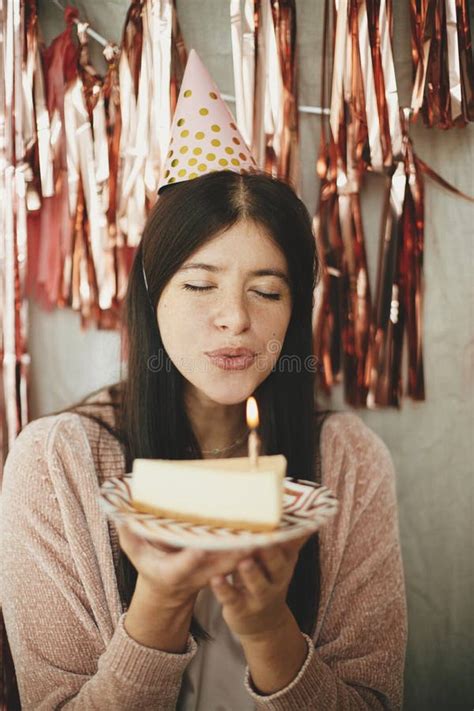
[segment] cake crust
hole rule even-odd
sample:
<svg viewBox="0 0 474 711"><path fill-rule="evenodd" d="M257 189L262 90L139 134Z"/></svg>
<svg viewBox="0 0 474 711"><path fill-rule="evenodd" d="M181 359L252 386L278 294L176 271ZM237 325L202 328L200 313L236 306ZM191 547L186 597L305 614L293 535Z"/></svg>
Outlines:
<svg viewBox="0 0 474 711"><path fill-rule="evenodd" d="M237 520L230 521L217 518L212 518L202 517L197 514L185 514L144 503L138 500L132 499L132 504L137 511L152 514L159 518L171 518L178 521L214 527L218 527L255 532L268 532L276 529L279 525L267 524L263 524L260 522L244 522Z"/></svg>

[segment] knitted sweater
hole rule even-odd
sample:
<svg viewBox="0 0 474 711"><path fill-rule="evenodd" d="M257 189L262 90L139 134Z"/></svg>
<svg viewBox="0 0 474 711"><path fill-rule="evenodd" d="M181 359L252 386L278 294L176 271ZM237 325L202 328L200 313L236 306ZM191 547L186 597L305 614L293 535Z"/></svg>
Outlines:
<svg viewBox="0 0 474 711"><path fill-rule="evenodd" d="M115 571L119 550L117 532L100 507L99 487L105 478L124 474L124 459L119 443L95 423L79 415L68 413L45 417L30 423L17 438L6 462L1 503L0 534L0 599L15 665L23 710L69 709L122 711L175 710L186 667L197 653L198 645L190 634L184 654L173 654L140 645L126 633ZM406 604L400 550L394 472L390 456L383 442L353 414L333 414L322 427L321 444L323 481L340 500L339 512L320 533L321 593L314 638L308 639L308 655L296 678L285 688L265 697L254 690L247 670L244 683L249 697L260 711L387 709L401 708L406 634Z"/></svg>

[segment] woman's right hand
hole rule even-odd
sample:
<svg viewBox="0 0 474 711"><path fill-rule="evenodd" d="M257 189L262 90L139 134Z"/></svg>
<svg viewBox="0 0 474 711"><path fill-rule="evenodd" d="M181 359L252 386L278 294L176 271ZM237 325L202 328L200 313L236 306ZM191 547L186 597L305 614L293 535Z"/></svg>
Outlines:
<svg viewBox="0 0 474 711"><path fill-rule="evenodd" d="M151 597L163 604L181 606L193 603L199 590L207 585L213 576L226 575L234 571L240 561L249 556L249 550L231 551L207 551L196 549L178 549L164 544L147 541L132 531L127 524L123 523L118 526L119 541L122 548L138 572L141 589L146 589Z"/></svg>
<svg viewBox="0 0 474 711"><path fill-rule="evenodd" d="M178 549L158 543L154 544L135 534L125 523L118 527L120 545L138 572L137 583L124 623L126 631L134 640L143 645L171 653L184 653L196 596L200 589L206 586L214 575L226 575L234 570L240 560L249 555L249 551L231 552L210 552L193 549Z"/></svg>

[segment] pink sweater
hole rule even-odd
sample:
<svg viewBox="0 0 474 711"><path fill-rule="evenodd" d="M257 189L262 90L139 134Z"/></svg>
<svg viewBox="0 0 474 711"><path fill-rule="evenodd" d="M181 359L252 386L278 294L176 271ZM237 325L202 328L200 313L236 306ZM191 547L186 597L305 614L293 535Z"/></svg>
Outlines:
<svg viewBox="0 0 474 711"><path fill-rule="evenodd" d="M119 444L93 422L72 413L42 418L28 425L17 439L6 462L1 503L0 598L17 674L23 709L48 710L57 708L118 711L175 709L185 669L196 653L197 644L190 635L185 654L171 654L137 644L125 631L114 566L119 550L115 527L106 519L99 502L99 485L106 478L124 473L124 461ZM406 639L406 606L399 540L394 473L390 456L382 441L353 414L335 414L326 421L321 437L323 482L337 495L341 505L337 516L321 531L321 598L313 644L309 639L307 659L296 678L285 688L267 697L254 692L247 671L244 688L257 709L271 711L313 710L400 709Z"/></svg>

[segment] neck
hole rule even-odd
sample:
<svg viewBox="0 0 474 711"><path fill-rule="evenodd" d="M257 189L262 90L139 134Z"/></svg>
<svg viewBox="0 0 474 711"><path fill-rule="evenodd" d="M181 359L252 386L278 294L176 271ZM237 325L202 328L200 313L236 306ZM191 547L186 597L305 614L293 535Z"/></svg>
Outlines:
<svg viewBox="0 0 474 711"><path fill-rule="evenodd" d="M204 398L195 393L188 392L185 396L186 409L195 435L202 451L210 452L214 449L222 449L227 448L243 436L246 430L245 409L245 402L234 405L223 405ZM247 446L245 442L229 452L228 456L235 456L236 452L241 452L242 448ZM205 457L209 457L213 454L206 454Z"/></svg>

